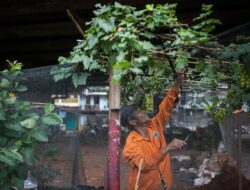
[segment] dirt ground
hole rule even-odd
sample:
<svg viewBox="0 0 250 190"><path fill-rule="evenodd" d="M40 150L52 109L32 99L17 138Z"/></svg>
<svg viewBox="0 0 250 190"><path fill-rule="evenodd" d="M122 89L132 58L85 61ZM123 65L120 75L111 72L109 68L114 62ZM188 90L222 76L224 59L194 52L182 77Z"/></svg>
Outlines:
<svg viewBox="0 0 250 190"><path fill-rule="evenodd" d="M104 166L107 162L107 148L103 146L104 147L94 146L83 146L82 149L83 160L84 164L86 180L86 184L92 186L97 186L95 187L101 186L105 186L105 182L106 178L105 177L105 173L108 169ZM128 188L126 188L128 181L128 176L129 172L128 167L120 158L120 181L121 189L124 190Z"/></svg>
<svg viewBox="0 0 250 190"><path fill-rule="evenodd" d="M73 134L72 136L62 136L58 138L52 143L45 145L39 145L38 155L41 155L47 149L53 147L57 147L58 151L54 157L49 159L48 162L44 161L43 162L48 165L50 169L58 170L58 173L46 185L62 188L72 188L72 184L76 183L93 187L105 187L107 167L106 169L107 157L107 143L100 143L98 138L93 138L90 140L82 140L81 136L79 144ZM185 190L192 187L192 180L197 176L190 174L186 174L180 171L180 167L189 168L197 168L201 163L211 152L209 151L202 151L190 148L185 149L177 152L172 152L171 157L182 155L190 156L190 161L186 162L179 162L174 158L171 163L174 182L171 190ZM129 170L128 166L127 166L120 157L120 190L127 190ZM245 151L245 155L242 165L242 170L245 176L250 180L250 149L249 152ZM77 151L79 153L77 165L74 165L75 161L74 158ZM122 148L121 146L120 154L121 156ZM77 150L77 145L79 145ZM77 170L77 175L75 174Z"/></svg>
<svg viewBox="0 0 250 190"><path fill-rule="evenodd" d="M107 159L107 148L103 146L104 147L96 146L83 146L81 150L82 150L85 172L86 180L86 184L92 186L105 186L104 181L105 181L105 177L104 172L106 171L105 164L105 163ZM120 184L121 190L127 190L128 179L129 173L129 169L126 163L125 164L121 158L120 159ZM180 179L184 176L180 175L179 174L179 167L177 163L173 162L171 163L176 164L173 166L174 184L174 189L179 190L181 190L177 188L184 186L188 186L189 185L184 182ZM183 151L184 155L191 154L194 156L200 153L196 151ZM178 154L177 152L176 154L172 154L174 155Z"/></svg>
<svg viewBox="0 0 250 190"><path fill-rule="evenodd" d="M86 184L92 186L105 186L104 182L105 180L105 176L104 172L106 171L105 165L107 156L107 151L106 147L94 146L82 146L82 154L84 158L84 164L86 179ZM205 151L189 150L183 150L183 151L172 153L172 156L181 155L189 155L193 161L187 163L181 164L174 160L172 160L172 169L174 181L171 190L180 190L189 189L189 190L193 189L190 180L195 176L190 175L186 175L180 172L179 168L183 166L190 167L194 167L198 163L202 162L202 160L205 156L209 154L209 153ZM120 158L120 184L121 190L127 190L128 178L129 173L128 166ZM236 175L232 176L223 175L221 178L221 176L212 183L218 182L218 180L222 181L222 178L228 179L228 183L230 184L234 178L237 182ZM205 186L204 190L213 190ZM219 190L218 187L217 185L217 190ZM235 188L231 190L236 190ZM250 176L247 177L250 179ZM249 170L248 173L249 176ZM204 189L199 189L202 190ZM243 189L246 190L248 189Z"/></svg>

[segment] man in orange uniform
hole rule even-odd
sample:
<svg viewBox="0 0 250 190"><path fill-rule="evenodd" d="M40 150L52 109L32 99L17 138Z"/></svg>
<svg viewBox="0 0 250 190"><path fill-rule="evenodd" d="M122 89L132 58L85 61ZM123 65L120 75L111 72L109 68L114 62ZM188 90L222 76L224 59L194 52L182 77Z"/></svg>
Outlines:
<svg viewBox="0 0 250 190"><path fill-rule="evenodd" d="M173 150L180 149L186 145L185 141L175 139L167 145L164 135L163 130L173 110L174 104L179 92L180 84L184 78L184 74L179 74L175 83L168 92L166 97L164 98L159 107L159 113L151 119L146 115L144 111L140 110L138 106L134 104L126 106L121 109L121 125L129 127L132 130L126 139L126 143L122 155L124 160L129 164L130 168L129 185L128 189L133 190L135 189L140 162L141 164L141 171L138 183L138 190L157 190L170 189L172 183L172 179L169 152Z"/></svg>

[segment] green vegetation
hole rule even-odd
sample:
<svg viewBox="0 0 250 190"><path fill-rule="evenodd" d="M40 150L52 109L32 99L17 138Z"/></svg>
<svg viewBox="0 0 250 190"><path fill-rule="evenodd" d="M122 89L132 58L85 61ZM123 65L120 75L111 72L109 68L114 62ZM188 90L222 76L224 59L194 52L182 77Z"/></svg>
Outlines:
<svg viewBox="0 0 250 190"><path fill-rule="evenodd" d="M225 109L227 113L222 116L230 115L234 110L238 108L244 103L248 103L250 99L248 83L248 79L241 69L249 71L249 55L250 47L248 42L244 41L245 44L232 44L227 47L218 43L216 37L211 34L216 24L221 24L219 20L211 18L212 10L212 5L202 5L201 14L194 18L192 23L188 24L180 22L176 16L176 4L155 5L151 4L147 5L144 9L138 10L134 7L115 3L111 5L103 5L97 4L94 13L94 17L91 21L86 23L85 35L73 49L68 57L59 57L60 67L52 69L51 73L56 81L71 77L74 84L76 86L85 84L88 76L95 71L108 72L113 69L113 82L121 82L122 87L123 101L127 102L132 101L143 102L146 93L153 94L161 92L172 84L177 72L184 68L188 68L188 77L187 81L192 91L196 91L200 92L209 89L219 93L215 96L206 96L204 103L206 109L215 115L216 109ZM218 91L218 86L223 83L226 87L225 93Z"/></svg>
<svg viewBox="0 0 250 190"><path fill-rule="evenodd" d="M39 187L44 187L50 182L54 180L57 175L60 175L60 173L58 170L54 169L50 162L51 160L54 161L56 160L56 155L57 155L59 150L57 146L52 146L47 148L41 153L39 162L38 165L37 163L33 172L34 175L38 180Z"/></svg>
<svg viewBox="0 0 250 190"><path fill-rule="evenodd" d="M16 62L9 62L10 66L9 70L4 70L0 72L0 148L0 190L10 190L12 186L20 190L24 188L24 180L27 176L27 166L32 165L35 161L34 150L38 141L44 142L48 141L47 135L42 129L41 125L59 125L63 120L53 112L53 106L49 104L44 107L45 114L41 117L32 112L29 102L18 99L18 94L28 89L19 82L26 79L21 71L22 64L15 61Z"/></svg>

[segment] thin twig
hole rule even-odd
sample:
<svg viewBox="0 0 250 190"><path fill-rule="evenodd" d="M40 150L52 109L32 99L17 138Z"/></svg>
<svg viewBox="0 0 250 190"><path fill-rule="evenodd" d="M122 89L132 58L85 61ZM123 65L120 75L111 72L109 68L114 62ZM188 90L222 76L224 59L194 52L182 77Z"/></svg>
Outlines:
<svg viewBox="0 0 250 190"><path fill-rule="evenodd" d="M149 50L149 53L154 56L152 57L160 60L166 60L166 58L169 60L175 60L173 59L169 59L169 58L166 53L165 53L162 51ZM203 59L203 60L208 62L209 61L215 63L221 62L223 63L230 64L230 62L228 61L221 60L217 60L213 58L198 58L193 57L189 58L188 64L189 63L194 64L198 64L198 63L191 60L196 60ZM160 57L156 55L158 54L163 55L167 57Z"/></svg>
<svg viewBox="0 0 250 190"><path fill-rule="evenodd" d="M210 61L218 63L216 62L220 62L225 63L227 64L231 64L230 63L229 61L219 60L212 58L204 58L206 59L202 58L191 57L190 59L192 59L197 60L202 59L206 61Z"/></svg>
<svg viewBox="0 0 250 190"><path fill-rule="evenodd" d="M194 47L201 49L203 49L213 51L220 51L224 49L220 48L215 48L209 47L198 45L194 45Z"/></svg>
<svg viewBox="0 0 250 190"><path fill-rule="evenodd" d="M163 39L171 40L175 40L176 36L175 38L175 35L167 34L156 34L154 35Z"/></svg>

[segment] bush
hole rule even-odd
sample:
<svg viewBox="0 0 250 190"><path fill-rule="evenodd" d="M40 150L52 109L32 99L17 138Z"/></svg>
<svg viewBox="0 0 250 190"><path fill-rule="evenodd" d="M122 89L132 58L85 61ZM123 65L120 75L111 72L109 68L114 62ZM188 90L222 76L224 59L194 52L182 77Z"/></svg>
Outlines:
<svg viewBox="0 0 250 190"><path fill-rule="evenodd" d="M7 69L0 72L0 148L0 190L8 190L14 187L20 190L24 189L24 180L27 176L27 169L28 165L33 165L34 161L35 161L34 150L38 141L47 142L48 138L46 134L40 126L43 125L58 125L62 123L62 119L57 114L53 113L53 106L49 104L46 105L44 111L44 115L40 117L39 115L31 111L30 103L27 101L20 100L17 95L22 92L27 90L26 86L23 85L19 82L25 79L23 73L21 72L22 64L15 61L16 62L9 62L10 66L9 70Z"/></svg>

